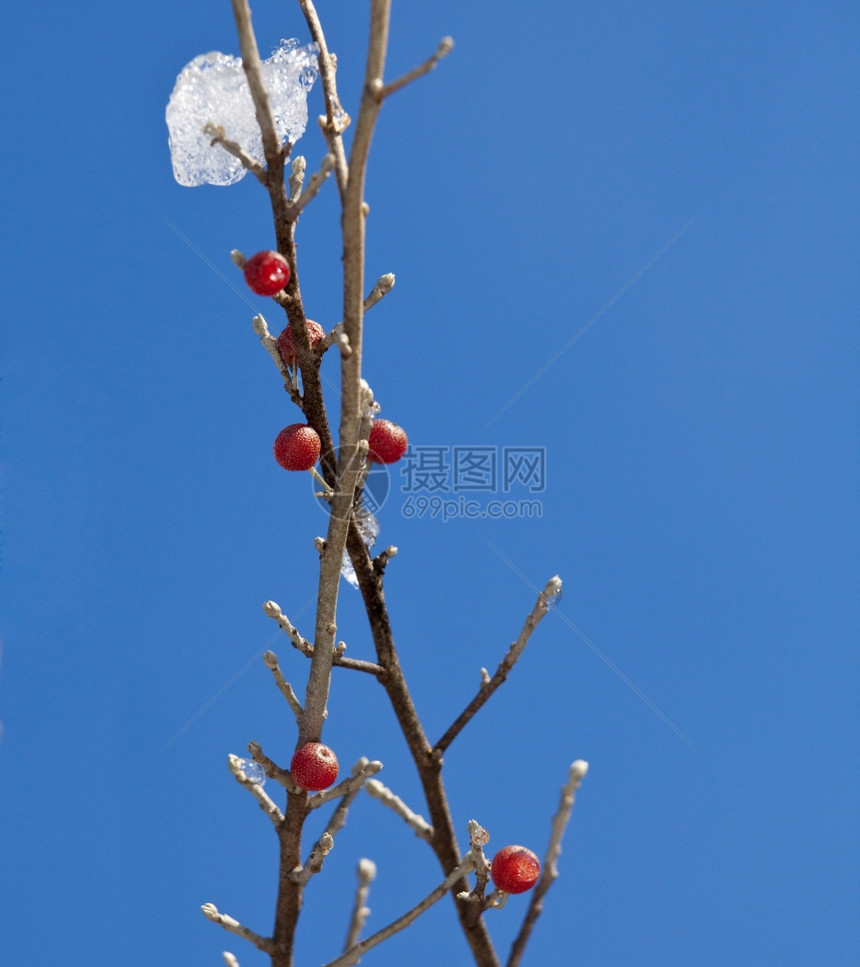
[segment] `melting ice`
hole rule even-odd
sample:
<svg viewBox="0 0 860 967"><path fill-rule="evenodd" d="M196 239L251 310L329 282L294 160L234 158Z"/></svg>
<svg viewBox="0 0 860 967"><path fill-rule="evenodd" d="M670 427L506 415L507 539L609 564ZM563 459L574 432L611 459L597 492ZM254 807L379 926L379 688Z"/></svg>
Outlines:
<svg viewBox="0 0 860 967"><path fill-rule="evenodd" d="M264 163L262 143L251 96L241 59L215 51L195 57L179 74L166 110L170 150L174 176L181 185L192 186L204 184L229 185L241 180L247 172L240 161L217 145L211 147L211 135L203 134L203 128L209 123L222 127L226 138L236 142L254 159ZM316 43L300 47L298 40L283 40L280 46L262 65L263 80L269 93L271 108L280 142L296 142L304 132L307 122L307 95L318 74Z"/></svg>

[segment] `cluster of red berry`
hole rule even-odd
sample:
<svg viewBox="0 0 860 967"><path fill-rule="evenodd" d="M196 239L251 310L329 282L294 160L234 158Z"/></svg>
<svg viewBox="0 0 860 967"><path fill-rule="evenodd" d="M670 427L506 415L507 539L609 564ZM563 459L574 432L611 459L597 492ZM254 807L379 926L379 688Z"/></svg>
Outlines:
<svg viewBox="0 0 860 967"><path fill-rule="evenodd" d="M277 436L273 448L276 461L287 470L294 471L310 470L318 461L321 445L317 432L307 424L293 424L284 428ZM243 272L247 284L257 295L274 296L285 288L290 278L290 268L285 258L277 251L259 251L244 263ZM372 463L389 464L399 461L406 452L408 442L405 430L391 422L383 419L373 421L368 441L368 458ZM295 366L297 354L293 334L289 325L278 336L277 346L284 363L289 366ZM310 346L315 347L324 336L324 329L317 323L308 319L307 330Z"/></svg>
<svg viewBox="0 0 860 967"><path fill-rule="evenodd" d="M284 468L291 471L309 470L315 465L319 457L321 444L317 432L307 424L291 424L283 429L276 438L273 448L276 461ZM375 420L372 425L368 442L368 458L372 463L389 464L398 461L405 454L408 444L406 433L402 428L386 420Z"/></svg>

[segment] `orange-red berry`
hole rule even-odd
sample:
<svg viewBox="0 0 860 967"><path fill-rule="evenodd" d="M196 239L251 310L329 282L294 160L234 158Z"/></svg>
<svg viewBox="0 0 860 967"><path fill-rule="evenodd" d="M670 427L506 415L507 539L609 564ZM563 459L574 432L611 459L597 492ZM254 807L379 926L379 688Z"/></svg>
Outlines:
<svg viewBox="0 0 860 967"><path fill-rule="evenodd" d="M337 757L331 748L319 742L310 742L300 747L294 754L291 762L290 769L293 780L304 789L311 791L317 791L325 789L332 785L337 777L339 768Z"/></svg>
<svg viewBox="0 0 860 967"><path fill-rule="evenodd" d="M245 280L250 289L258 295L273 296L285 288L290 278L290 270L289 265L285 258L276 251L267 250L259 252L248 259L243 269Z"/></svg>
<svg viewBox="0 0 860 967"><path fill-rule="evenodd" d="M284 362L288 365L294 364L296 359L296 350L293 335L289 324L279 335L277 341L277 347ZM325 335L324 329L317 323L311 320L307 320L307 330L310 343L313 348Z"/></svg>
<svg viewBox="0 0 860 967"><path fill-rule="evenodd" d="M514 845L509 845L498 851L492 860L491 869L491 876L495 885L499 890L512 894L522 893L532 888L540 876L540 861L534 852L522 846Z"/></svg>
<svg viewBox="0 0 860 967"><path fill-rule="evenodd" d="M321 445L319 437L315 430L306 424L292 424L281 431L274 442L273 449L276 461L284 468L291 471L309 470L318 461Z"/></svg>
<svg viewBox="0 0 860 967"><path fill-rule="evenodd" d="M372 422L368 440L368 459L373 462L384 464L390 464L396 462L402 458L408 448L408 440L405 431L399 426L385 419L377 419Z"/></svg>

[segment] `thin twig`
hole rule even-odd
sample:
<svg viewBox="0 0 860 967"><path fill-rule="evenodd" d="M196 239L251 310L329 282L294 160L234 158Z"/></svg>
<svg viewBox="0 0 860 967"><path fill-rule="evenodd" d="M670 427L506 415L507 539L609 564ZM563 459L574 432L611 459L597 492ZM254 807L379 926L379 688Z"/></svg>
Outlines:
<svg viewBox="0 0 860 967"><path fill-rule="evenodd" d="M414 812L397 796L379 780L371 779L364 784L366 791L400 816L416 833L421 838L428 841L432 840L434 833L433 827L421 816Z"/></svg>
<svg viewBox="0 0 860 967"><path fill-rule="evenodd" d="M398 553L398 548L392 545L386 548L378 555L373 560L373 565L374 569L378 574L382 575L387 565Z"/></svg>
<svg viewBox="0 0 860 967"><path fill-rule="evenodd" d="M430 72L438 62L450 53L454 46L453 38L445 36L440 42L435 53L423 63L407 73L382 87L377 96L381 101L418 78Z"/></svg>
<svg viewBox="0 0 860 967"><path fill-rule="evenodd" d="M276 621L288 636L294 647L303 654L308 657L312 657L314 653L314 646L303 637L283 613L277 603L271 600L263 603L263 609L266 615Z"/></svg>
<svg viewBox="0 0 860 967"><path fill-rule="evenodd" d="M336 59L328 50L326 39L313 2L309 0L298 0L312 36L319 48L318 62L326 112L325 120L321 119L321 127L330 151L335 158L334 169L342 203L345 198L348 178L348 168L342 135L350 119L342 107L338 96L336 82Z"/></svg>
<svg viewBox="0 0 860 967"><path fill-rule="evenodd" d="M518 638L511 646L491 679L483 682L477 694L460 715L433 747L434 755L441 756L460 732L505 680L509 672L519 658L528 642L531 635L549 609L547 599L560 593L562 584L561 579L557 575L549 580L525 622Z"/></svg>
<svg viewBox="0 0 860 967"><path fill-rule="evenodd" d="M282 180L283 157L269 101L269 96L262 79L262 64L251 22L251 12L247 0L232 0L232 6L238 34L242 61L254 106L256 118L260 128L263 146L270 176L280 167L278 175Z"/></svg>
<svg viewBox="0 0 860 967"><path fill-rule="evenodd" d="M252 173L261 183L266 184L265 169L261 163L249 155L238 143L227 138L223 126L208 122L203 129L203 133L211 137L210 147L218 144L226 151L238 159L246 169Z"/></svg>
<svg viewBox="0 0 860 967"><path fill-rule="evenodd" d="M363 462L360 446L361 361L365 258L365 228L366 206L363 198L369 146L380 106L369 93L381 85L387 45L391 0L371 0L371 22L363 95L350 153L348 179L343 197L341 228L343 243L343 327L352 351L341 359L341 397L338 459L325 550L320 559L317 614L314 635L315 649L307 684L299 742L315 741L321 733L329 693L336 623L336 609L343 555L352 516L354 497ZM310 0L301 0L307 17L313 9Z"/></svg>
<svg viewBox="0 0 860 967"><path fill-rule="evenodd" d="M312 876L320 872L325 859L335 845L332 835L326 830L321 836L313 848L303 866L290 872L289 878L299 884L306 884Z"/></svg>
<svg viewBox="0 0 860 967"><path fill-rule="evenodd" d="M575 799L575 795L588 769L588 763L583 760L576 760L570 767L568 780L561 792L561 798L558 810L552 821L550 840L538 882L535 886L527 912L519 932L513 943L506 967L518 967L532 930L543 908L543 900L551 885L558 876L557 860L561 852L561 845L565 830L570 818Z"/></svg>
<svg viewBox="0 0 860 967"><path fill-rule="evenodd" d="M362 309L365 313L383 299L391 290L395 283L395 275L391 272L380 277L373 289L364 300ZM337 323L321 343L323 351L331 345L340 341L345 335L342 321Z"/></svg>
<svg viewBox="0 0 860 967"><path fill-rule="evenodd" d="M353 909L344 946L344 953L358 942L361 932L371 911L366 905L371 883L375 879L377 871L376 866L371 860L364 858L359 861L357 869L358 882Z"/></svg>
<svg viewBox="0 0 860 967"><path fill-rule="evenodd" d="M396 649L384 594L382 578L373 568L369 553L356 524L352 523L349 534L349 551L368 616L379 662L386 670L386 676L380 680L386 691L411 754L425 795L433 830L431 846L443 870L450 870L461 862L457 837L441 773L442 758L434 756L408 688ZM455 899L459 921L477 967L501 967L483 917L474 918L474 906L468 902ZM454 887L457 894L469 890L469 883L463 878Z"/></svg>
<svg viewBox="0 0 860 967"><path fill-rule="evenodd" d="M474 862L471 853L467 853L460 865L456 868L423 900L405 914L372 936L356 944L337 958L328 963L323 967L350 967L358 962L367 951L410 925L414 920L445 895L449 889L474 868Z"/></svg>
<svg viewBox="0 0 860 967"><path fill-rule="evenodd" d="M336 653L333 659L333 666L346 668L371 674L378 678L385 677L385 671L382 666L376 663L360 659L355 659Z"/></svg>
<svg viewBox="0 0 860 967"><path fill-rule="evenodd" d="M261 936L250 930L228 915L219 913L214 904L208 903L202 905L201 909L204 915L211 921L220 925L226 930L247 940L262 951L273 956L277 951L277 947L272 939Z"/></svg>
<svg viewBox="0 0 860 967"><path fill-rule="evenodd" d="M291 171L289 179L290 190L289 201L294 204L301 195L305 177L307 164L305 156L299 155L293 158L291 166Z"/></svg>
<svg viewBox="0 0 860 967"><path fill-rule="evenodd" d="M284 381L285 388L290 395L293 402L301 408L303 402L294 380L293 374L284 362L277 345L277 339L270 334L266 320L261 314L256 314L252 320L254 331L259 337L262 344L273 360Z"/></svg>
<svg viewBox="0 0 860 967"><path fill-rule="evenodd" d="M394 273L387 273L379 278L373 289L365 299L363 305L365 313L384 298L391 290L394 286L395 282L395 277Z"/></svg>
<svg viewBox="0 0 860 967"><path fill-rule="evenodd" d="M270 670L279 689L284 696L291 708L298 722L301 718L302 712L302 707L296 695L289 682L286 681L279 666L277 655L271 651L266 651L263 657L263 661Z"/></svg>
<svg viewBox="0 0 860 967"><path fill-rule="evenodd" d="M490 876L490 863L484 854L483 849L490 837L486 829L475 820L470 820L468 824L471 851L475 861L476 884L471 892L459 895L458 899L476 903L479 916L483 907L483 898Z"/></svg>
<svg viewBox="0 0 860 967"><path fill-rule="evenodd" d="M267 776L276 781L289 792L298 795L304 795L305 791L294 782L290 772L279 766L264 753L259 743L252 741L248 743L248 750L253 760L262 766Z"/></svg>
<svg viewBox="0 0 860 967"><path fill-rule="evenodd" d="M366 757L362 757L353 768L351 776L332 787L309 797L309 806L315 808L342 796L354 796L371 776L375 775L383 768L383 764L378 760L369 761Z"/></svg>
<svg viewBox="0 0 860 967"><path fill-rule="evenodd" d="M334 154L328 153L323 157L319 171L312 174L299 198L293 203L290 210L292 217L296 218L306 206L318 193L322 185L332 172L335 163Z"/></svg>
<svg viewBox="0 0 860 967"><path fill-rule="evenodd" d="M230 754L228 760L230 770L239 783L256 798L260 807L266 814L272 823L276 827L283 822L284 817L279 808L266 793L260 783L249 780L242 767L243 760L234 755Z"/></svg>

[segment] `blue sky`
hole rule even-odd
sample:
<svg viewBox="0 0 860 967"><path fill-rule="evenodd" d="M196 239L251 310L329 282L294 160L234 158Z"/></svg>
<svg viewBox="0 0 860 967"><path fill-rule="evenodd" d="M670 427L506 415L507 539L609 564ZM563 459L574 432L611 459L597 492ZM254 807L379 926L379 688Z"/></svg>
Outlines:
<svg viewBox="0 0 860 967"><path fill-rule="evenodd" d="M365 371L387 418L404 425L415 448L544 449L546 479L541 493L480 491L477 501L539 499L539 518L409 516L405 480L394 470L379 541L400 547L385 584L397 643L428 733L439 736L477 688L480 666L495 668L548 577L561 573L566 590L502 690L448 751L445 772L456 822L479 819L498 845L521 842L542 853L568 764L589 760L555 884L524 963L675 965L850 964L858 955L858 512L857 9L848 3L531 3L394 3L388 76L410 69L450 33L457 48L433 74L386 103L374 142L368 184L368 286L391 270L398 284L367 319ZM221 691L267 645L299 685L305 668L259 607L271 597L310 635L317 575L312 540L326 528L305 475L286 475L270 457L275 434L297 418L249 324L259 310L279 329L277 308L246 293L227 253L268 248L273 240L264 193L250 178L231 188L182 188L172 179L163 110L178 71L199 52L237 52L229 3L21 5L3 60L2 249L2 665L0 669L0 959L5 963L214 965L228 948L248 967L268 960L203 919L198 906L208 901L263 933L270 927L276 875L276 844L266 821L225 768L252 738L285 763L295 742L289 713L259 660ZM370 797L359 800L303 911L299 962L319 965L339 952L359 857L377 861L370 930L384 925L438 882L435 859ZM383 780L420 811L418 786L380 688L344 671L336 675L325 738L347 765L362 755L384 760ZM329 183L299 222L301 284L309 314L328 328L340 318L338 212ZM447 900L399 938L364 958L367 965L468 963L468 953ZM346 109L355 113L363 64L366 5L320 3ZM256 0L255 25L264 52L286 37L308 38L296 5ZM372 656L357 592L343 587L338 629L354 657ZM489 924L505 953L527 900L514 898ZM325 150L312 124L297 148L315 167Z"/></svg>

